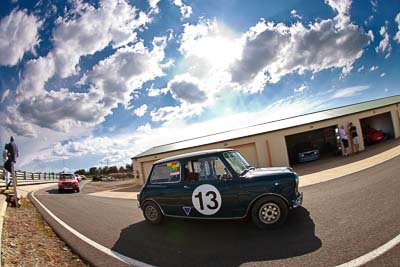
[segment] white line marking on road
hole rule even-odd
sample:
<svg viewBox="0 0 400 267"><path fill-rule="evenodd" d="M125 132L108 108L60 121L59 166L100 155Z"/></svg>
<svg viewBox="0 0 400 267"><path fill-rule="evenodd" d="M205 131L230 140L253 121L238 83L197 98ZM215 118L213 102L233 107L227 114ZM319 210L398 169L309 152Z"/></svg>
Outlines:
<svg viewBox="0 0 400 267"><path fill-rule="evenodd" d="M131 258L123 255L104 246L92 240L80 233L64 222L55 215L40 202L35 196L35 192L32 192L32 196L43 209L56 221L73 234L80 239L93 247L110 256L127 264L140 267L155 267L153 266L148 264Z"/></svg>
<svg viewBox="0 0 400 267"><path fill-rule="evenodd" d="M368 262L373 260L391 249L400 243L400 234L385 244L366 254L348 262L337 266L338 267L355 267L360 266L367 263Z"/></svg>

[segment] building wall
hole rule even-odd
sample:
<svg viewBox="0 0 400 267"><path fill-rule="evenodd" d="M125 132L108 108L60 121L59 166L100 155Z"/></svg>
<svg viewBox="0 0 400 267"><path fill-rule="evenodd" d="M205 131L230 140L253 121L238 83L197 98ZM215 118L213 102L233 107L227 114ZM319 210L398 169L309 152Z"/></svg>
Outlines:
<svg viewBox="0 0 400 267"><path fill-rule="evenodd" d="M233 148L238 150L248 161L251 165L256 167L269 166L289 166L289 159L286 146L285 136L333 126L339 127L343 124L346 130L349 122L356 126L360 143L360 150L364 150L360 120L361 119L383 113L390 112L393 125L395 138L400 138L400 105L396 104L389 106L375 109L341 117L284 129L277 131L264 133L256 135L209 144L170 152L133 159L134 172L137 179L138 184L143 184L147 178L147 176L151 169L152 163L162 158L195 151L219 148ZM349 152L352 153L351 149Z"/></svg>

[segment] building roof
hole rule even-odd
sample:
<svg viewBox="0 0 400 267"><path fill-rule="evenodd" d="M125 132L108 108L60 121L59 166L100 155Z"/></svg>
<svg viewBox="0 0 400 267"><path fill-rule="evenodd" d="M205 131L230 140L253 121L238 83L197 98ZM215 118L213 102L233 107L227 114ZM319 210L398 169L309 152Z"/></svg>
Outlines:
<svg viewBox="0 0 400 267"><path fill-rule="evenodd" d="M389 97L345 106L297 116L250 126L244 128L222 132L210 135L186 140L154 147L135 156L132 159L168 152L209 144L240 138L261 134L298 126L340 117L365 111L390 105L400 103L400 95Z"/></svg>
<svg viewBox="0 0 400 267"><path fill-rule="evenodd" d="M233 149L211 149L209 150L205 150L188 153L177 155L162 159L159 160L154 163L155 164L172 161L182 159L184 158L195 157L210 154L212 154L229 151L233 151Z"/></svg>

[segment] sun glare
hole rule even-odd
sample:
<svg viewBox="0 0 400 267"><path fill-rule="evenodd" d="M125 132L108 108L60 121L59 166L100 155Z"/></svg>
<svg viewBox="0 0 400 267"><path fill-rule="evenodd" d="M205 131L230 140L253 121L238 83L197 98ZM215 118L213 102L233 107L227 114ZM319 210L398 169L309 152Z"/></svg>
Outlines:
<svg viewBox="0 0 400 267"><path fill-rule="evenodd" d="M235 47L235 42L231 39L229 39L223 36L209 37L205 38L199 43L199 47L203 52L203 58L216 67L224 67L232 63L235 58L238 51L237 44Z"/></svg>
<svg viewBox="0 0 400 267"><path fill-rule="evenodd" d="M206 35L201 37L190 43L190 49L188 54L193 55L205 61L210 64L211 68L223 69L229 66L235 59L239 57L241 51L241 47L239 43L232 32L224 26L219 25L214 28Z"/></svg>

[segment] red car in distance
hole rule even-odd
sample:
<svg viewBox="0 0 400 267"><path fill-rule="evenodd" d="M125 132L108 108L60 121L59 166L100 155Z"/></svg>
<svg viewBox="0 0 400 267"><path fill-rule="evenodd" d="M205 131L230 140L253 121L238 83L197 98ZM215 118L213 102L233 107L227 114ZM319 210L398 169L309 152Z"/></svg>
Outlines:
<svg viewBox="0 0 400 267"><path fill-rule="evenodd" d="M381 130L377 130L373 128L369 127L365 128L362 129L362 130L364 142L365 145L368 145L380 142L381 141L385 138L385 134Z"/></svg>
<svg viewBox="0 0 400 267"><path fill-rule="evenodd" d="M77 178L74 174L70 173L60 173L59 176L58 189L60 193L62 193L66 191L73 191L78 192L80 191L79 187L79 183Z"/></svg>

